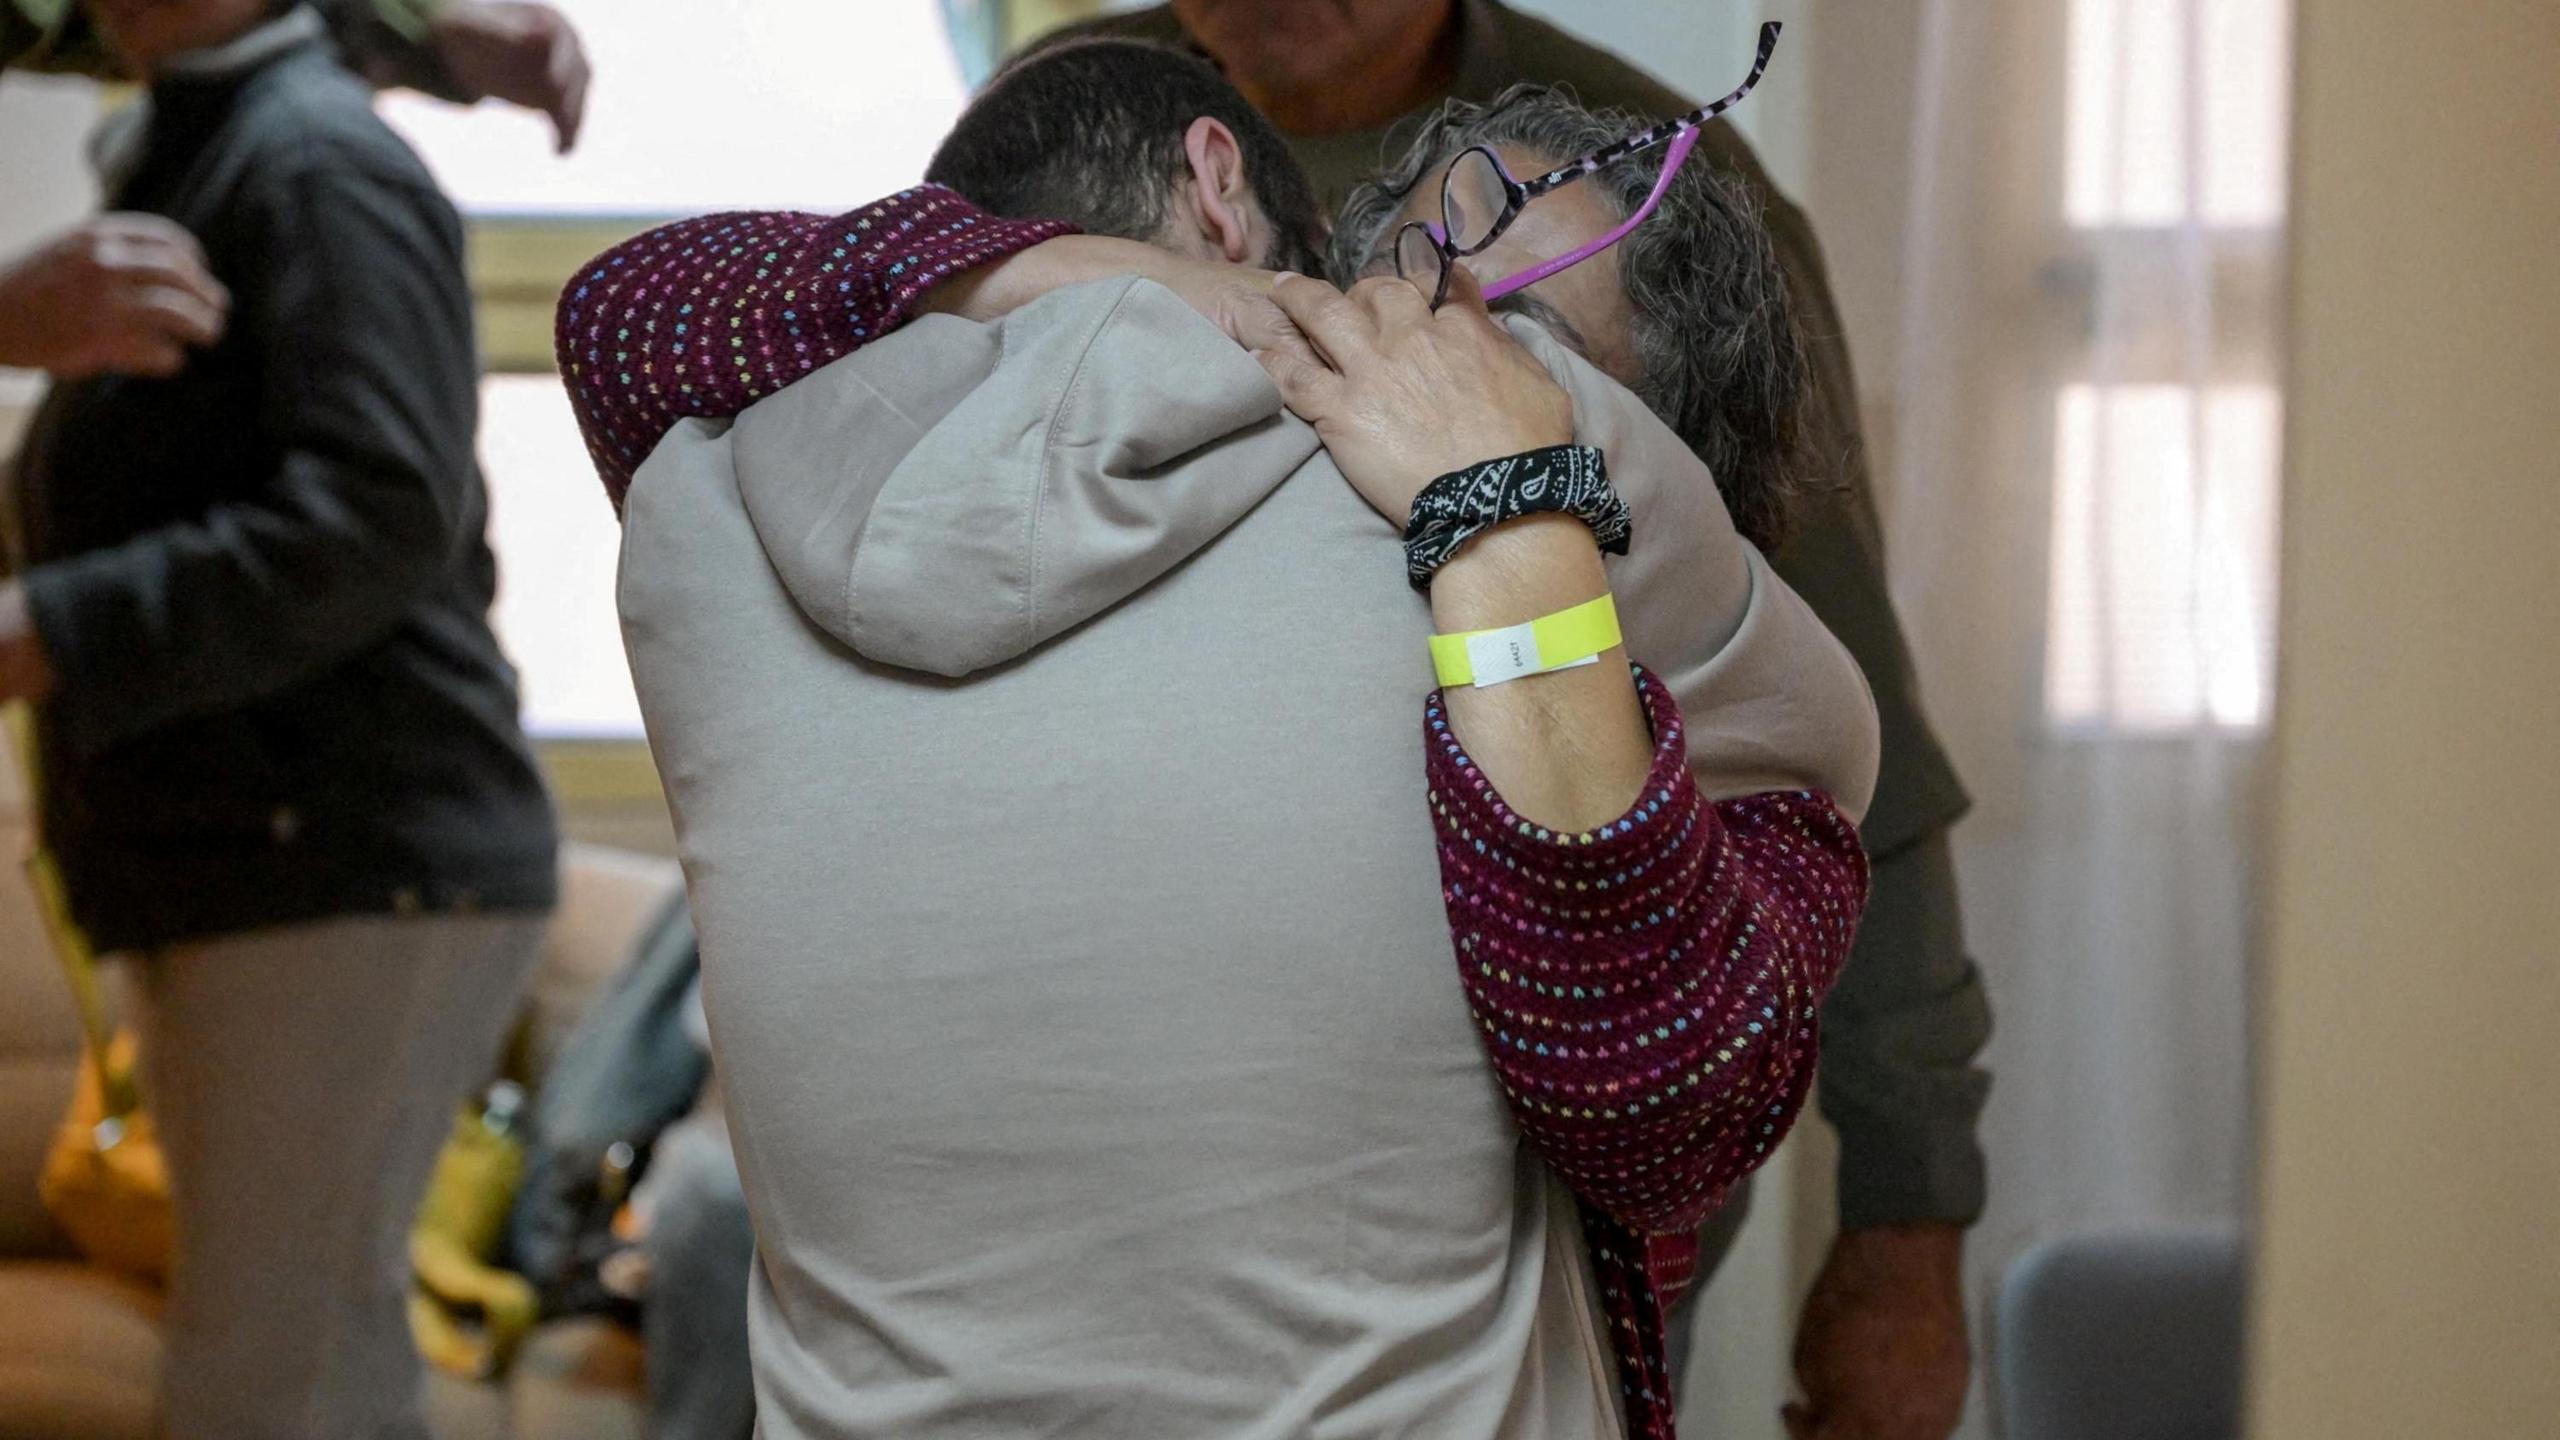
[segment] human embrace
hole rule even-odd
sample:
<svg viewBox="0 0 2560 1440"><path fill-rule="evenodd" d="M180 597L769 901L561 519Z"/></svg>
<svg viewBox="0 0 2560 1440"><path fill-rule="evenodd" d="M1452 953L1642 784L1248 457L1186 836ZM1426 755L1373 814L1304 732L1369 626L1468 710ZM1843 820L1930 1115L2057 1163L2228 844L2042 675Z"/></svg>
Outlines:
<svg viewBox="0 0 2560 1440"><path fill-rule="evenodd" d="M1152 44L1096 40L1047 49L1004 70L954 127L920 188L842 217L728 214L657 229L582 268L560 304L562 372L625 526L619 600L641 706L674 813L704 957L705 996L760 1252L750 1309L761 1434L772 1436L1669 1437L1674 1421L1663 1324L1691 1277L1700 1226L1789 1129L1812 1080L1818 1003L1848 952L1868 883L1856 830L1877 769L1876 716L1858 667L1760 553L1782 530L1805 367L1774 256L1747 203L1681 158L1705 117L1597 117L1551 91L1447 110L1331 230L1331 286L1312 271L1326 220L1278 133L1206 63ZM1657 179L1631 212L1580 178L1630 154ZM1612 242L1669 226L1637 264Z"/></svg>

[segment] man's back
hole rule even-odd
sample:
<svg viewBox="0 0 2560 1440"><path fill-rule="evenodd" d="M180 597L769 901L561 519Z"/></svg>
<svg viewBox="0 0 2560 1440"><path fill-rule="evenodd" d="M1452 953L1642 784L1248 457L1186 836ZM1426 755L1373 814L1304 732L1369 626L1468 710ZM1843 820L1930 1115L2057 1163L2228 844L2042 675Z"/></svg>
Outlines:
<svg viewBox="0 0 2560 1440"><path fill-rule="evenodd" d="M1604 1436L1618 1421L1569 1205L1516 1140L1454 977L1421 781L1416 662L1428 624L1379 522L1321 458L1169 574L1057 642L959 684L861 661L813 623L777 573L738 486L783 457L751 411L724 442L681 434L640 474L627 507L623 601L645 708L677 813L704 947L707 993L764 1253L755 1299L764 1430L779 1436ZM881 435L868 390L818 377L786 394L839 412L843 435ZM865 354L904 367L900 336Z"/></svg>
<svg viewBox="0 0 2560 1440"><path fill-rule="evenodd" d="M690 421L655 452L628 494L620 605L644 714L673 806L705 958L706 998L763 1255L754 1310L762 1421L773 1437L1092 1435L1599 1437L1620 1429L1572 1206L1511 1126L1455 973L1421 774L1426 606L1405 584L1393 531L1354 494L1249 357L1162 287L1120 279L1061 291L992 326L934 316L811 376L718 430ZM1629 644L1681 699L1693 773L1711 797L1817 788L1862 811L1874 772L1874 717L1853 662L1733 530L1704 466L1632 396L1524 321L1514 331L1568 387L1581 439L1607 453L1639 521L1636 547L1613 567Z"/></svg>

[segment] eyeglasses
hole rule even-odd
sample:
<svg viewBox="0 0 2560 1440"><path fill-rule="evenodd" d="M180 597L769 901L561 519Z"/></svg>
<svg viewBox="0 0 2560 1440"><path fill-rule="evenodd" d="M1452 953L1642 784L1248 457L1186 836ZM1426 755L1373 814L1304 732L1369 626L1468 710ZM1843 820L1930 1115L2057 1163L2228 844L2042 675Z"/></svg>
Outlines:
<svg viewBox="0 0 2560 1440"><path fill-rule="evenodd" d="M1482 297L1489 302L1566 270L1624 239L1656 209L1697 140L1701 126L1741 102L1761 80L1781 32L1780 21L1762 25L1751 73L1734 92L1700 109L1636 133L1528 181L1514 179L1491 148L1477 144L1457 154L1443 176L1440 221L1410 221L1397 230L1393 254L1398 274L1428 292L1435 311L1446 299L1450 270L1459 259L1479 253L1499 239L1530 201L1627 156L1670 140L1671 146L1648 198L1622 222L1586 245L1486 286Z"/></svg>

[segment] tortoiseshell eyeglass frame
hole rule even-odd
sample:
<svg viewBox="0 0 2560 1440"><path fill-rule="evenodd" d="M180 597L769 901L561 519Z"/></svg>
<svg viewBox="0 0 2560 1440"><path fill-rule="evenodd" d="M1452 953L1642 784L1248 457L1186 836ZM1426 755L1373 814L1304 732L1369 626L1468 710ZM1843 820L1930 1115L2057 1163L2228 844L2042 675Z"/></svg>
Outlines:
<svg viewBox="0 0 2560 1440"><path fill-rule="evenodd" d="M1446 299L1451 269L1459 259L1480 253L1501 238L1527 203L1618 160L1667 141L1673 146L1647 199L1632 214L1601 237L1566 254L1497 281L1482 292L1488 303L1552 276L1614 245L1644 221L1657 207L1698 138L1699 127L1739 104L1763 78L1782 29L1781 22L1769 21L1760 27L1756 57L1748 75L1734 91L1709 105L1630 135L1525 182L1514 178L1489 146L1472 146L1453 157L1442 178L1442 221L1410 221L1397 230L1392 252L1399 275L1428 291L1435 311ZM1463 247L1451 243L1452 177L1469 154L1480 154L1491 164L1504 193L1504 205L1483 237ZM1428 278L1411 273L1406 261L1408 236L1427 241L1437 272Z"/></svg>

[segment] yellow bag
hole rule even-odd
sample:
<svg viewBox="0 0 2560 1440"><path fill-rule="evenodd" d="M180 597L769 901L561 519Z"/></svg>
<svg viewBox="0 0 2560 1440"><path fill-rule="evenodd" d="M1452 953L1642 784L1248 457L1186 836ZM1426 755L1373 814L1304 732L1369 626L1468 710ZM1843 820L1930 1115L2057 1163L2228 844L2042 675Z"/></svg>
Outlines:
<svg viewBox="0 0 2560 1440"><path fill-rule="evenodd" d="M136 1081L136 1041L131 1034L111 1031L90 946L69 915L62 886L49 857L39 850L28 856L27 871L37 904L72 989L86 1035L82 1067L72 1104L59 1128L39 1178L39 1196L56 1222L87 1257L101 1266L155 1284L165 1280L174 1243L167 1166L147 1113L141 1109Z"/></svg>
<svg viewBox="0 0 2560 1440"><path fill-rule="evenodd" d="M77 1248L101 1266L154 1283L165 1280L174 1243L166 1161L139 1100L135 1038L115 1032L109 1023L93 950L72 917L62 879L38 837L24 861L31 893L71 990L85 1035L83 1063L71 1107L59 1128L39 1178L40 1199ZM30 810L35 810L40 778L30 712L25 705L11 705L6 721L21 758Z"/></svg>
<svg viewBox="0 0 2560 1440"><path fill-rule="evenodd" d="M130 1033L113 1036L103 1057L94 1045L88 1046L73 1102L58 1131L39 1178L39 1195L55 1220L83 1254L102 1267L155 1284L165 1281L173 1244L167 1168L148 1115L130 1102L135 1046ZM121 1106L112 1098L120 1089L127 1098Z"/></svg>
<svg viewBox="0 0 2560 1440"><path fill-rule="evenodd" d="M415 1286L408 1301L412 1333L421 1354L438 1369L470 1379L489 1379L504 1372L517 1346L539 1318L538 1294L524 1277L490 1264L525 1169L524 1149L513 1128L522 1093L509 1084L494 1091L487 1108L465 1107L435 1169L409 1242Z"/></svg>

